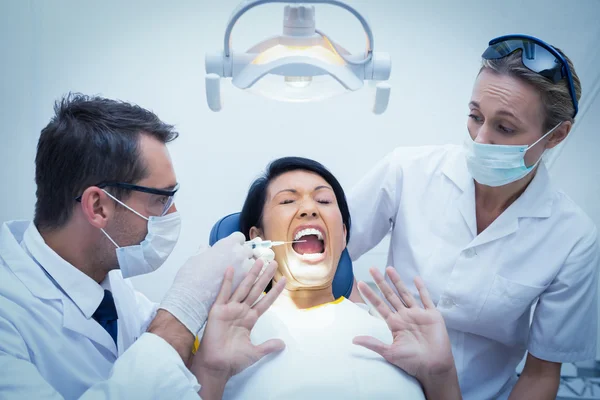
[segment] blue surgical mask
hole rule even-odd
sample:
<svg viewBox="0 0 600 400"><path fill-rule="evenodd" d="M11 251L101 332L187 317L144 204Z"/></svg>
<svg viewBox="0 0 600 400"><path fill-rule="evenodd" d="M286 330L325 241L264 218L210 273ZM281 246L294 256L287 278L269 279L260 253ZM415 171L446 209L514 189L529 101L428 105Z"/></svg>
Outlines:
<svg viewBox="0 0 600 400"><path fill-rule="evenodd" d="M495 187L506 185L521 179L530 173L540 161L543 155L532 165L528 167L525 164L524 157L526 152L555 130L562 123L559 123L534 143L531 145L498 145L478 143L472 140L470 136L465 141L465 146L467 166L470 173L474 180L483 185Z"/></svg>

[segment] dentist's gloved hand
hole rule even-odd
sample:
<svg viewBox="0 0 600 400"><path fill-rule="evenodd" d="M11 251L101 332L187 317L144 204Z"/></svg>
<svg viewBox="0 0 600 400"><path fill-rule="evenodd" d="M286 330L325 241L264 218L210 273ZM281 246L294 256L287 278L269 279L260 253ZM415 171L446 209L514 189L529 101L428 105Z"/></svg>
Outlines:
<svg viewBox="0 0 600 400"><path fill-rule="evenodd" d="M159 308L167 311L177 318L195 337L206 321L210 310L220 289L224 276L226 268L230 266L234 268L233 285L233 291L240 284L254 263L254 251L244 244L246 239L242 233L237 232L215 243L212 247L208 248L189 258L178 272L171 287L166 294Z"/></svg>
<svg viewBox="0 0 600 400"><path fill-rule="evenodd" d="M255 259L263 261L264 265L260 275L262 274L270 262L275 260L275 254L271 248L257 246L253 251L253 255ZM262 238L256 237L250 241L258 244L262 242Z"/></svg>

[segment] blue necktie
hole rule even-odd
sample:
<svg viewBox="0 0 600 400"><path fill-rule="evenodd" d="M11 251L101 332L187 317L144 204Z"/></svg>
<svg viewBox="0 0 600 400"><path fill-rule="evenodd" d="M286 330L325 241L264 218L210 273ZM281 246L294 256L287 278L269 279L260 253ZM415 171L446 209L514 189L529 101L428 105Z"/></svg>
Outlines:
<svg viewBox="0 0 600 400"><path fill-rule="evenodd" d="M104 290L104 296L98 308L93 315L92 318L98 322L111 336L117 345L117 330L118 332L117 319L118 319L117 312L112 294L109 290Z"/></svg>

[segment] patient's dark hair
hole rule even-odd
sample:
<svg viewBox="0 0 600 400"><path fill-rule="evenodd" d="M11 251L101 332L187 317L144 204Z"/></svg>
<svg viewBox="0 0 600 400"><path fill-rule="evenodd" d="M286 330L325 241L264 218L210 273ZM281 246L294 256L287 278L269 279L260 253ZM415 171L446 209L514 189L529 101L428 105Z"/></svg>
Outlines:
<svg viewBox="0 0 600 400"><path fill-rule="evenodd" d="M343 188L333 174L321 164L313 160L299 157L284 157L272 161L267 167L263 175L254 181L249 190L240 215L240 229L249 241L250 229L254 226L262 229L262 225L263 209L266 201L267 191L270 182L286 172L301 170L314 173L322 177L333 189L342 218L346 228L346 244L350 238L351 219L347 202Z"/></svg>

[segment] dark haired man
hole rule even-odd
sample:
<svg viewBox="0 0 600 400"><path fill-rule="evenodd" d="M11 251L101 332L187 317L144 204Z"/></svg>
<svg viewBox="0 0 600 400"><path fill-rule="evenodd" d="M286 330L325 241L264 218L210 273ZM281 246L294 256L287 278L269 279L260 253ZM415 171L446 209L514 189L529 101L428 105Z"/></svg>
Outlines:
<svg viewBox="0 0 600 400"><path fill-rule="evenodd" d="M282 346L280 341L254 346L237 333L253 326L252 319L242 328L237 327L238 313L258 317L272 303L277 293L256 303L254 293L261 293L268 281L255 279L262 265L256 265L242 282L253 262L251 250L244 246L244 235L236 233L189 259L181 268L161 304L154 304L133 288L126 278L154 271L164 263L179 239L180 219L173 200L179 187L166 144L177 138L178 133L153 113L138 106L123 102L77 94L67 96L56 104L54 116L41 133L36 154L36 204L34 222L8 221L0 229L0 397L41 399L82 398L198 398L198 391L205 399L217 397L228 376ZM192 360L193 341L208 317L207 331L197 356ZM221 286L224 281L217 306L208 315ZM266 275L272 275L275 269L271 266ZM233 266L235 275L226 269ZM232 286L238 288L231 296Z"/></svg>

